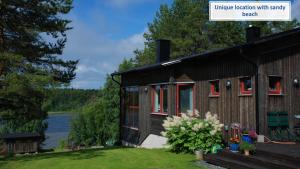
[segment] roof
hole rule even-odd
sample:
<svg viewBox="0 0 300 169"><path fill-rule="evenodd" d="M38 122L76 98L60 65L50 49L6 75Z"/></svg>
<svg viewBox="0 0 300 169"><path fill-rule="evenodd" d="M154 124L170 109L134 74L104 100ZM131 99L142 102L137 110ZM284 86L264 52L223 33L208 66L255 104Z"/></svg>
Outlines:
<svg viewBox="0 0 300 169"><path fill-rule="evenodd" d="M175 59L173 59L169 61L161 63L157 63L136 68L131 69L126 71L112 73L113 77L115 75L119 75L140 71L150 70L160 68L165 66L177 64L184 61L196 58L203 59L210 55L214 55L220 53L228 51L232 51L238 49L243 49L249 46L254 46L262 44L266 42L267 42L280 39L289 36L296 34L300 34L300 27L294 29L274 34L266 36L261 37L258 39L254 41L249 42L231 47L220 49L213 50L202 53L190 55Z"/></svg>
<svg viewBox="0 0 300 169"><path fill-rule="evenodd" d="M7 134L3 134L0 138L5 139L11 139L26 138L36 138L41 137L40 134L36 133L9 133Z"/></svg>

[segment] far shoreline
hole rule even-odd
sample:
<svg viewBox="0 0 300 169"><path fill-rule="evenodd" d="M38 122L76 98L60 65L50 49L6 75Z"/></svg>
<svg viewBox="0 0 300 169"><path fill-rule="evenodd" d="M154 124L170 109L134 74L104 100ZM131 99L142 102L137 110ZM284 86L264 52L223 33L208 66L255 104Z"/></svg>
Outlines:
<svg viewBox="0 0 300 169"><path fill-rule="evenodd" d="M51 111L46 113L49 115L53 115L66 114L71 114L69 115L73 114L77 114L80 112L76 111Z"/></svg>

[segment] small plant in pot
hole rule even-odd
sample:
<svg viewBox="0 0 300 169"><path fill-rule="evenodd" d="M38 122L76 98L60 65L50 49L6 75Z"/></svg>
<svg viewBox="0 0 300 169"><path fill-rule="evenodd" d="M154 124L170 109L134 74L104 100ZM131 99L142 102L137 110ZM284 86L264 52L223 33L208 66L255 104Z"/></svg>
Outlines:
<svg viewBox="0 0 300 169"><path fill-rule="evenodd" d="M249 135L249 131L246 129L245 128L242 132L242 141L244 142L248 142L246 143L252 144L252 140L250 136Z"/></svg>
<svg viewBox="0 0 300 169"><path fill-rule="evenodd" d="M250 152L250 151L254 151L255 149L255 148L254 144L251 144L247 142L242 142L240 145L240 150L244 151L244 155L249 156Z"/></svg>
<svg viewBox="0 0 300 169"><path fill-rule="evenodd" d="M257 140L257 134L255 130L249 130L249 135L248 133L249 137L253 140L251 141L254 142Z"/></svg>

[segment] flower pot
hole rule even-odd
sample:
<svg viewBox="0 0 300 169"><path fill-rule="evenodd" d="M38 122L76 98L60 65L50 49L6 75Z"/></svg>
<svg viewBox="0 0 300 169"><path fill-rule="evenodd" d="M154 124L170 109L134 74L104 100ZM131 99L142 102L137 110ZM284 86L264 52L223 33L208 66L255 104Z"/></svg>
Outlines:
<svg viewBox="0 0 300 169"><path fill-rule="evenodd" d="M244 154L245 156L249 156L250 152L249 154L249 150L244 150Z"/></svg>
<svg viewBox="0 0 300 169"><path fill-rule="evenodd" d="M235 143L231 143L230 146L230 150L233 152L238 152L239 150L239 144Z"/></svg>
<svg viewBox="0 0 300 169"><path fill-rule="evenodd" d="M196 150L195 153L197 161L198 160L203 160L203 150Z"/></svg>
<svg viewBox="0 0 300 169"><path fill-rule="evenodd" d="M244 134L242 137L242 141L244 142L248 142L246 143L252 144L252 140L250 136L248 134Z"/></svg>

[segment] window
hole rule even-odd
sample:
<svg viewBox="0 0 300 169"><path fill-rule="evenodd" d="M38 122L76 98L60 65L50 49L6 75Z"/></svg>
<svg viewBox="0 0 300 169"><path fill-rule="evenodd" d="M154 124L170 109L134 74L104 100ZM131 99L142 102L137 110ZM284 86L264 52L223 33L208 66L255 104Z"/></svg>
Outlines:
<svg viewBox="0 0 300 169"><path fill-rule="evenodd" d="M245 95L251 95L252 93L252 82L251 77L242 77L244 78L240 78L240 94Z"/></svg>
<svg viewBox="0 0 300 169"><path fill-rule="evenodd" d="M136 87L126 87L125 90L125 108L123 125L127 127L138 128L138 122L139 104L139 95L138 88Z"/></svg>
<svg viewBox="0 0 300 169"><path fill-rule="evenodd" d="M219 80L214 80L216 81L210 81L210 96L219 96L220 95L219 88Z"/></svg>
<svg viewBox="0 0 300 169"><path fill-rule="evenodd" d="M152 112L154 113L167 114L168 110L168 89L167 85L155 85L157 86L153 86L152 99Z"/></svg>
<svg viewBox="0 0 300 169"><path fill-rule="evenodd" d="M177 100L176 104L177 110L177 115L180 115L182 113L187 113L188 111L189 110L193 111L194 109L194 96L193 92L194 88L193 89L193 84L178 84L177 87Z"/></svg>
<svg viewBox="0 0 300 169"><path fill-rule="evenodd" d="M275 76L269 76L269 94L277 95L282 94L281 83L281 77Z"/></svg>

